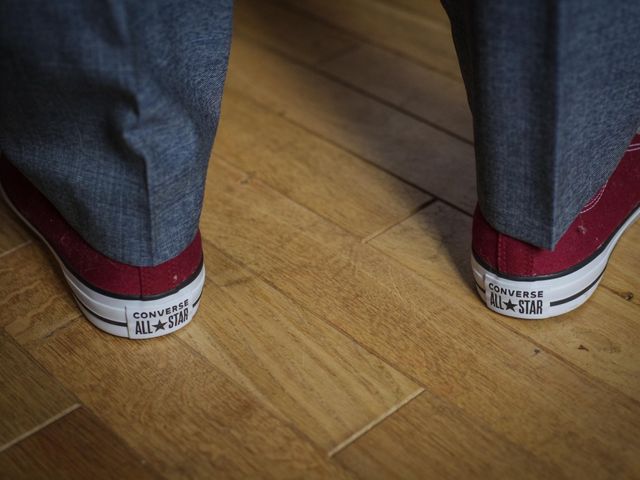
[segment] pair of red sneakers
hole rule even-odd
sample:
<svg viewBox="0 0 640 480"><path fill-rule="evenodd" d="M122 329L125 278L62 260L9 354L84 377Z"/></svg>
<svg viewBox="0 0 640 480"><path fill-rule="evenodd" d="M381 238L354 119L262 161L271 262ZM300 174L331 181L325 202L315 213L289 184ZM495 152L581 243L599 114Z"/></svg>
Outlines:
<svg viewBox="0 0 640 480"><path fill-rule="evenodd" d="M540 249L500 233L488 224L478 208L474 216L472 254L472 267L478 291L490 309L502 314L519 318L538 319L559 315L575 309L589 298L599 284L612 251L623 233L640 215L640 136L636 136L611 178L583 209L553 251ZM5 159L0 159L0 191L13 210L45 243L57 259L81 311L98 328L114 335L136 339L158 337L178 330L190 322L198 308L205 277L201 242L199 232L185 250L173 259L154 267L138 267L116 262L93 249L68 224L46 198L14 167Z"/></svg>

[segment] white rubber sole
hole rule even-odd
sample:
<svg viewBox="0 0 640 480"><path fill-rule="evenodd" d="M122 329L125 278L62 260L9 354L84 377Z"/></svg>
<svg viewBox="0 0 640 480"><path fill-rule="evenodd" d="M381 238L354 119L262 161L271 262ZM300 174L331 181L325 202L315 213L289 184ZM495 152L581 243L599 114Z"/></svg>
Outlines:
<svg viewBox="0 0 640 480"><path fill-rule="evenodd" d="M472 254L471 263L477 291L488 308L503 315L523 319L542 319L561 315L577 308L588 300L600 283L611 254L621 236L640 216L640 207L638 207L617 231L598 255L581 267L564 275L538 280L521 280L505 278L483 267Z"/></svg>
<svg viewBox="0 0 640 480"><path fill-rule="evenodd" d="M205 279L205 269L203 264L195 278L175 292L163 297L143 300L120 298L103 294L93 289L84 283L66 267L54 250L38 230L20 214L8 197L0 183L0 194L13 211L43 242L49 249L57 261L80 309L87 319L99 329L112 335L133 339L147 339L163 336L177 331L190 323L198 309Z"/></svg>

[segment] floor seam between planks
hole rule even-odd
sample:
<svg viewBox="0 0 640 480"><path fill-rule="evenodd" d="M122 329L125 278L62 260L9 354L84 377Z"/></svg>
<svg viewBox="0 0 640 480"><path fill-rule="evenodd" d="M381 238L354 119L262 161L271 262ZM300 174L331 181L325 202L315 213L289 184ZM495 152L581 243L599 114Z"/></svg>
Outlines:
<svg viewBox="0 0 640 480"><path fill-rule="evenodd" d="M265 44L243 32L236 34L245 40L269 51L282 58L288 62L300 67L304 68L324 78L349 89L367 98L392 109L430 127L462 142L468 145L473 145L473 142L462 136L434 122L378 96L320 68L314 64L306 63L298 59L275 47ZM329 60L339 58L340 54L330 56ZM327 60L321 60L316 63L321 64Z"/></svg>
<svg viewBox="0 0 640 480"><path fill-rule="evenodd" d="M0 258L4 257L26 246L30 245L33 241L29 239L24 242L16 246L15 246L8 250L4 252L0 253Z"/></svg>
<svg viewBox="0 0 640 480"><path fill-rule="evenodd" d="M415 18L416 16L429 23L437 27L442 27L447 28L447 26L441 21L428 14L421 13L420 11L412 9L401 3L394 3L382 2L374 0L375 3L382 4L388 6L393 5L393 9L400 14Z"/></svg>
<svg viewBox="0 0 640 480"><path fill-rule="evenodd" d="M438 198L433 197L410 210L407 214L395 220L388 225L362 239L360 243L366 244L381 235L385 233L396 226L412 217L424 209L428 207L438 201Z"/></svg>
<svg viewBox="0 0 640 480"><path fill-rule="evenodd" d="M623 396L634 403L640 405L640 400L633 397L602 379L593 375L554 350L540 343L530 336L511 327L508 323L503 321L499 318L491 317L492 321L509 332L523 339L532 345L537 349L546 353L557 359L565 366L575 373L596 384L607 390ZM426 280L430 281L429 277L397 261L396 259L374 245L371 245L376 251ZM415 382L421 383L399 368L399 371L406 375ZM392 366L397 369L392 363L388 362ZM616 296L614 292L610 292Z"/></svg>
<svg viewBox="0 0 640 480"><path fill-rule="evenodd" d="M397 55L401 58L433 71L455 81L460 82L460 77L456 76L445 70L442 70L431 64L420 61L418 58L408 55L401 50L393 48L383 44L373 42L371 39L339 25L332 23L326 19L302 8L296 7L286 2L279 0L274 0L274 3L281 6L281 8L289 10L300 15L310 18L319 23L326 25L350 38L355 39L367 45L375 47Z"/></svg>
<svg viewBox="0 0 640 480"><path fill-rule="evenodd" d="M283 295L296 305L306 311L312 313L329 326L354 342L367 352L405 376L416 384L424 388L424 383L409 372L405 371L402 365L397 364L379 354L377 351L362 343L351 334L339 326L310 310L302 303L295 298L291 296L277 285L247 264L230 253L222 246L205 236L202 237L230 260L240 265L250 273L278 292ZM395 264L413 274L417 274L414 270L406 266L386 253L371 245L367 245ZM343 227L329 220L327 220L331 225L345 233L357 239L358 237L351 233ZM219 157L221 162L227 165L231 168L246 174L246 171L232 164ZM293 200L288 200L303 209L315 215L317 214L308 207ZM268 188L277 193L275 189L261 179L257 179ZM423 278L429 278L419 275Z"/></svg>
<svg viewBox="0 0 640 480"><path fill-rule="evenodd" d="M344 55L348 54L357 50L361 46L355 42L355 44L349 45L344 48L320 58L319 57L316 61L317 64L321 64L325 62L329 62L339 58ZM252 37L251 32L242 32L240 35L245 37L252 42L260 44L266 46L266 44L262 44L258 38ZM276 47L271 47L274 48L274 52ZM280 51L277 52L280 53Z"/></svg>
<svg viewBox="0 0 640 480"><path fill-rule="evenodd" d="M79 311L77 315L69 319L63 324L47 333L47 334L38 339L37 338L37 342L43 342L50 339L55 337L61 332L65 330L75 323L77 320L89 322L83 313ZM91 326L98 334L106 334L99 330L92 323ZM75 308L79 308L77 304Z"/></svg>
<svg viewBox="0 0 640 480"><path fill-rule="evenodd" d="M395 179L415 189L420 192L428 195L461 213L469 217L473 214L465 210L461 207L429 191L417 184L401 176L394 172L382 167L378 164L368 159L360 154L322 134L313 130L282 113L273 109L269 106L251 97L245 95L239 90L234 90L248 102L255 104L258 107L278 116L286 121L318 139L323 141L332 146L345 152L351 156L373 167ZM233 167L246 172L235 165L231 159L234 155L232 154L226 162L231 163ZM270 184L260 177L259 179L275 191L277 190ZM223 158L220 154L216 152L214 147L214 155ZM221 120L224 121L224 115Z"/></svg>
<svg viewBox="0 0 640 480"><path fill-rule="evenodd" d="M511 332L519 336L534 345L537 349L550 355L558 360L572 371L584 377L588 380L599 385L606 390L611 391L626 398L636 405L640 405L640 400L628 394L617 387L598 377L594 376L588 371L564 357L559 353L552 349L541 344L531 337L513 328L507 323L498 318L492 318L496 323ZM523 322L528 320L519 320Z"/></svg>
<svg viewBox="0 0 640 480"><path fill-rule="evenodd" d="M603 288L626 301L632 303L634 296L633 292L629 291L619 291L601 283L599 287L599 288Z"/></svg>
<svg viewBox="0 0 640 480"><path fill-rule="evenodd" d="M326 321L322 316L306 308L252 269L241 260L234 257L204 235L203 240L216 249L219 253L245 270L255 278L285 297L304 311L324 324L329 328L337 332L379 361L393 369L414 383L418 387L416 391L391 407L387 411L368 423L328 452L321 447L306 433L302 430L277 408L273 407L270 402L265 403L233 378L223 371L218 369L205 355L180 337L178 341L182 344L196 356L218 371L218 374L222 375L239 388L248 393L272 415L288 426L297 435L306 442L315 450L324 455L331 457L394 413L399 409L423 393L426 389L420 382L400 370L376 353L371 351L351 336L330 322ZM214 282L207 277L207 281Z"/></svg>
<svg viewBox="0 0 640 480"><path fill-rule="evenodd" d="M13 446L42 430L48 426L54 423L82 406L80 403L76 403L54 415L42 423L18 436L0 447L0 453L4 452Z"/></svg>
<svg viewBox="0 0 640 480"><path fill-rule="evenodd" d="M421 387L414 393L390 408L389 410L370 422L359 430L354 433L335 447L329 451L328 456L331 458L344 449L391 416L399 410L417 398L426 391L424 387Z"/></svg>
<svg viewBox="0 0 640 480"><path fill-rule="evenodd" d="M380 361L391 367L406 377L421 388L425 388L424 383L410 373L406 372L398 365L388 359L383 357L375 350L360 342L352 335L335 324L327 320L321 315L312 311L307 307L296 299L292 297L285 291L240 259L229 253L226 249L204 235L203 239L219 251L223 255L239 265L249 273L288 299L294 304L306 312L316 317L333 329L356 344L365 351ZM352 235L341 227L336 226L350 235ZM394 261L391 257L387 257ZM301 207L306 209L306 207L302 206ZM407 268L402 265L403 268Z"/></svg>
<svg viewBox="0 0 640 480"><path fill-rule="evenodd" d="M305 443L322 456L327 452L306 433L301 429L279 410L269 402L264 402L261 394L257 395L228 374L219 368L207 357L203 353L199 351L187 341L178 336L178 341L194 355L207 364L211 368L216 370L216 374L224 377L238 389L245 393L271 416L287 427ZM249 269L240 261L231 256L226 252L222 250L210 240L203 237L203 239L219 251L223 255L244 268L256 278L263 281L257 274ZM210 282L215 283L208 277L204 277Z"/></svg>
<svg viewBox="0 0 640 480"><path fill-rule="evenodd" d="M395 220L388 225L373 233L361 239L361 243L365 244L399 224L407 220L432 204L441 200L440 199L426 192L421 192L427 194L432 198L409 210L409 212ZM297 205L308 210L319 217L333 225L339 226L333 220L314 210L300 203L276 187L267 182L260 177L257 178L271 189ZM233 161L234 155L220 154L214 154L224 163L243 172L245 171ZM359 238L356 234L349 232L349 234ZM463 212L468 216L470 214Z"/></svg>
<svg viewBox="0 0 640 480"><path fill-rule="evenodd" d="M513 329L506 323L492 317L491 321L495 322L502 329L523 339L533 346L551 355L576 374L606 389L622 395L628 399L632 399L636 405L640 402L601 379L592 375L547 347L540 344L528 336ZM321 316L316 315L323 321L359 345L368 352L404 375L418 385L424 387L423 382L413 376L400 366L381 356L374 350L363 344L343 329ZM288 298L295 304L307 311L309 311L306 307L259 273L239 259L230 254L221 246L211 240L206 240L213 245L222 253L235 262L241 265L252 274ZM400 267L430 282L430 278L403 264L393 257L372 245L366 244L377 252ZM355 238L359 238L340 225L329 220L325 220L338 229ZM285 196L290 201L309 212L322 218L307 206ZM220 158L221 161L230 167L246 174L243 169ZM257 179L270 189L280 195L283 195L262 179Z"/></svg>
<svg viewBox="0 0 640 480"><path fill-rule="evenodd" d="M220 253L239 265L252 275L259 279L273 289L290 300L294 304L305 311L313 315L345 337L349 339L375 358L396 370L421 388L425 389L424 383L414 375L406 370L400 365L383 356L377 351L362 343L351 334L332 322L327 320L323 316L308 309L307 307L271 281L255 270L249 265L229 252L217 243L206 236L202 238L219 251ZM401 268L407 268L391 257L385 254L385 257L397 263ZM353 235L340 226L331 222L331 224L350 235ZM305 206L294 202L302 208L314 213ZM243 171L232 164L232 168Z"/></svg>

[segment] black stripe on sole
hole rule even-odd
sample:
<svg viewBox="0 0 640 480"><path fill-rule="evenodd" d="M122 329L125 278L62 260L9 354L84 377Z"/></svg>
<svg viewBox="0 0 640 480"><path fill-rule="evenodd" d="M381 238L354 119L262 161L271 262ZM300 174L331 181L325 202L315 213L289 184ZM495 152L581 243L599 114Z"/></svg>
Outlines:
<svg viewBox="0 0 640 480"><path fill-rule="evenodd" d="M98 319L106 323L117 326L128 327L127 323L123 322L113 321L115 320L108 319L100 315L99 315L88 307L72 292L73 296L76 300L85 310ZM202 297L203 291L201 291L200 295L192 305L193 308L198 304Z"/></svg>
<svg viewBox="0 0 640 480"><path fill-rule="evenodd" d="M127 322L120 322L105 318L99 315L86 306L74 293L72 293L77 302L88 312L93 316L100 320L104 322L112 325L124 327L128 327Z"/></svg>
<svg viewBox="0 0 640 480"><path fill-rule="evenodd" d="M200 294L196 300L192 305L192 307L198 306L197 305L201 299L204 290L201 290Z"/></svg>
<svg viewBox="0 0 640 480"><path fill-rule="evenodd" d="M564 299L558 300L550 303L551 307L567 303L581 296L593 288L602 277L606 269L603 270L593 282L589 285L579 292Z"/></svg>

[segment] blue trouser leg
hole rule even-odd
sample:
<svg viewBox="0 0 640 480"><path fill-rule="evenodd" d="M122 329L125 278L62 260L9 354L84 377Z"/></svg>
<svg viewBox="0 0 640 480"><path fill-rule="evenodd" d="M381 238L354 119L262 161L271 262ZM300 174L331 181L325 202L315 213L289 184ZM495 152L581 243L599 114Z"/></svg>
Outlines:
<svg viewBox="0 0 640 480"><path fill-rule="evenodd" d="M640 3L624 0L443 0L451 21L453 34L474 120L479 202L484 215L493 226L504 233L541 247L550 248L558 241L581 209L613 172L628 143L640 125L640 29L637 24L640 13Z"/></svg>
<svg viewBox="0 0 640 480"><path fill-rule="evenodd" d="M53 203L74 228L96 249L116 260L136 265L155 265L175 256L191 242L197 229L202 202L206 170L217 123L231 35L232 0L101 0L0 0L0 149Z"/></svg>

